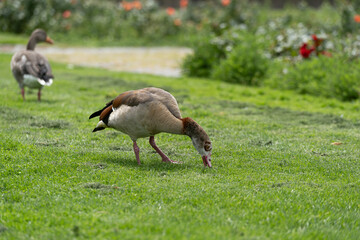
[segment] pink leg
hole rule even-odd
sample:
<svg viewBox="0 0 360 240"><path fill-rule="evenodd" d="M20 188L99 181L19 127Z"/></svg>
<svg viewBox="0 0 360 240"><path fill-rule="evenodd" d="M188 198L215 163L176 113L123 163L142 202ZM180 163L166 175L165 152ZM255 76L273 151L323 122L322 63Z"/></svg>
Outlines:
<svg viewBox="0 0 360 240"><path fill-rule="evenodd" d="M25 92L24 88L21 88L21 94L24 101L25 99Z"/></svg>
<svg viewBox="0 0 360 240"><path fill-rule="evenodd" d="M152 136L149 138L149 142L150 144L161 157L163 162L164 162L179 163L170 159L159 149L155 143L154 136Z"/></svg>
<svg viewBox="0 0 360 240"><path fill-rule="evenodd" d="M39 89L38 94L38 101L41 101L41 89Z"/></svg>
<svg viewBox="0 0 360 240"><path fill-rule="evenodd" d="M136 158L137 161L139 165L141 165L139 155L140 150L138 146L137 145L136 141L133 141L133 147Z"/></svg>

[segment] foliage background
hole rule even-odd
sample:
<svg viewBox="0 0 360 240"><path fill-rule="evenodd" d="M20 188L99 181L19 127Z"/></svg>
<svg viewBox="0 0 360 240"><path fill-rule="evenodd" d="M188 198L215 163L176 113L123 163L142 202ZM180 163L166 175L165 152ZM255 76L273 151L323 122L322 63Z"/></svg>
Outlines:
<svg viewBox="0 0 360 240"><path fill-rule="evenodd" d="M317 9L309 7L304 1L295 6L286 6L282 9L272 9L268 6L251 1L214 0L210 1L179 1L180 8L162 7L155 0L143 1L120 1L70 0L66 1L52 0L15 0L0 2L0 27L2 31L26 34L30 34L34 28L43 28L60 41L78 44L121 45L178 45L192 47L195 52L186 58L182 65L183 73L188 76L203 77L241 84L294 90L303 94L320 95L345 101L351 101L359 98L360 78L358 68L360 52L360 16L359 1L337 1L330 4L325 2ZM310 57L302 55L300 48L305 44ZM325 70L323 66L338 70L333 74Z"/></svg>

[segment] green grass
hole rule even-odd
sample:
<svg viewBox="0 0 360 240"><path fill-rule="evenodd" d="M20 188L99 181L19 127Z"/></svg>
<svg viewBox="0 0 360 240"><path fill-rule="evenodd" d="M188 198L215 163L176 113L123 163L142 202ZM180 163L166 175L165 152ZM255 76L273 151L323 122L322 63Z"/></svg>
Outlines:
<svg viewBox="0 0 360 240"><path fill-rule="evenodd" d="M52 86L43 90L43 102L36 102L36 92L27 93L27 100L23 102L17 85L9 69L10 55L0 54L0 238L5 239L288 239L360 239L360 161L359 101L348 103L261 88L252 88L201 79L179 78L179 79L113 72L97 69L75 67L69 70L66 65L52 63L55 80ZM156 140L161 149L174 160L183 161L181 165L162 163L160 157L154 152L146 139L139 139L141 166L137 166L130 137L110 129L95 133L91 132L98 120L88 120L88 116L122 91L156 85L169 91L178 99L182 115L192 117L202 125L213 141L212 169L204 169L201 160L188 137L165 134L157 135ZM330 145L333 142L343 142L338 146Z"/></svg>
<svg viewBox="0 0 360 240"><path fill-rule="evenodd" d="M0 35L0 44L27 44L27 43L29 36L27 36L9 33L1 32Z"/></svg>
<svg viewBox="0 0 360 240"><path fill-rule="evenodd" d="M202 38L197 35L186 34L170 36L160 39L154 39L138 38L126 37L119 39L106 38L98 39L89 37L85 37L75 34L77 33L63 34L65 33L48 32L48 34L55 42L57 47L76 46L83 47L87 47L122 46L138 46L142 47L147 46L188 46ZM0 44L19 44L26 45L29 38L30 34L17 34L2 32L0 32Z"/></svg>

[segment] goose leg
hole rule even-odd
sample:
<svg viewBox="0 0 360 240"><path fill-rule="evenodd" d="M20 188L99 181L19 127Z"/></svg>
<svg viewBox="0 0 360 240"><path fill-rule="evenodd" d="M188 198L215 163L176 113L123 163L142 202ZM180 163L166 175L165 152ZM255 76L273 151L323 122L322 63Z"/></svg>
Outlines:
<svg viewBox="0 0 360 240"><path fill-rule="evenodd" d="M140 150L138 146L137 145L136 141L133 141L133 147L137 162L138 162L138 165L141 165L139 155Z"/></svg>
<svg viewBox="0 0 360 240"><path fill-rule="evenodd" d="M25 92L24 88L21 88L21 94L24 101L25 99Z"/></svg>
<svg viewBox="0 0 360 240"><path fill-rule="evenodd" d="M170 159L159 149L155 143L154 136L150 136L149 141L150 144L161 157L163 162L164 162L179 163Z"/></svg>
<svg viewBox="0 0 360 240"><path fill-rule="evenodd" d="M38 101L41 101L41 89L39 89L38 94Z"/></svg>

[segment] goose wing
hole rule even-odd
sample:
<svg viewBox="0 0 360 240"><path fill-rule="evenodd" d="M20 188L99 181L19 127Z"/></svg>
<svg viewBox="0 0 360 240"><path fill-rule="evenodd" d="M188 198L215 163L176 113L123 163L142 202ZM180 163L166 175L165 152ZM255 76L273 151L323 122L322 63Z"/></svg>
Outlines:
<svg viewBox="0 0 360 240"><path fill-rule="evenodd" d="M11 62L11 67L13 72L18 74L25 75L27 74L37 78L39 78L45 81L46 82L50 81L49 80L54 78L50 65L46 58L40 54L33 51L22 51L15 54Z"/></svg>
<svg viewBox="0 0 360 240"><path fill-rule="evenodd" d="M90 115L89 119L94 118L92 117L100 116L100 120L104 121L106 123L113 109L119 108L122 105L132 106L136 106L140 104L144 104L148 103L152 101L158 101L162 103L169 111L173 115L177 118L181 120L181 116L176 99L169 93L164 90L157 88L143 88L145 89L134 90L125 92L119 95L113 100L107 103L105 107L97 111Z"/></svg>
<svg viewBox="0 0 360 240"><path fill-rule="evenodd" d="M181 119L181 115L180 110L178 106L178 104L174 96L172 95L168 92L162 89L153 87L149 87L151 88L147 88L143 89L143 90L148 92L152 94L152 96L162 103L176 118Z"/></svg>

